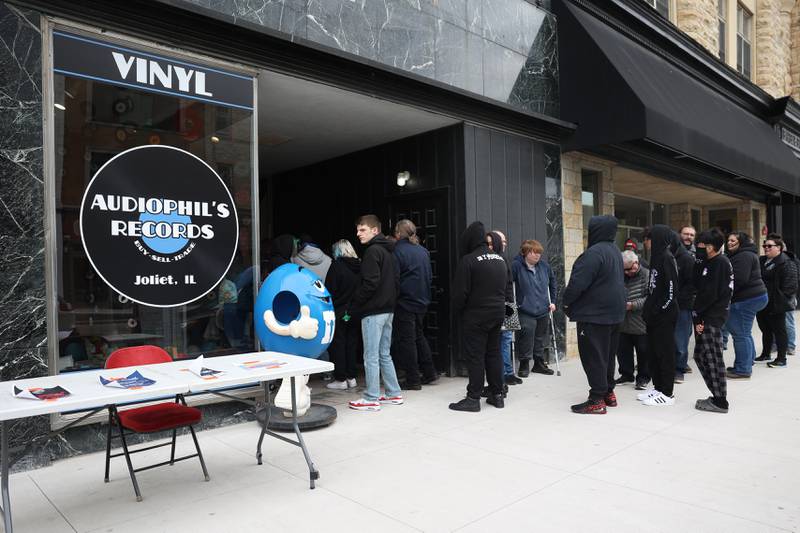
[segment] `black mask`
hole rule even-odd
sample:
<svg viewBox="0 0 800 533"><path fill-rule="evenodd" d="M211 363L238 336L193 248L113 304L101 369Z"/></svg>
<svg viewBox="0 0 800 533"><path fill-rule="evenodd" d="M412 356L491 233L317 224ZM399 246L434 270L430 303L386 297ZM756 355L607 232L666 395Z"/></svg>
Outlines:
<svg viewBox="0 0 800 533"><path fill-rule="evenodd" d="M707 257L707 252L705 248L698 248L700 247L696 248L696 260L702 262L707 260L708 256Z"/></svg>

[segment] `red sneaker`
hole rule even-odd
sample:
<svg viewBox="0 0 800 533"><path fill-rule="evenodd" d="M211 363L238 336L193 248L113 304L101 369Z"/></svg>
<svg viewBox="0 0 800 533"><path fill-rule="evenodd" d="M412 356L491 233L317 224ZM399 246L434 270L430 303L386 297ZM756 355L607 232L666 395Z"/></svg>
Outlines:
<svg viewBox="0 0 800 533"><path fill-rule="evenodd" d="M612 391L607 394L604 399L604 402L607 407L615 407L618 405L616 396L614 392Z"/></svg>
<svg viewBox="0 0 800 533"><path fill-rule="evenodd" d="M351 409L363 411L379 411L381 408L379 401L371 401L360 398L360 399L352 401L348 404Z"/></svg>

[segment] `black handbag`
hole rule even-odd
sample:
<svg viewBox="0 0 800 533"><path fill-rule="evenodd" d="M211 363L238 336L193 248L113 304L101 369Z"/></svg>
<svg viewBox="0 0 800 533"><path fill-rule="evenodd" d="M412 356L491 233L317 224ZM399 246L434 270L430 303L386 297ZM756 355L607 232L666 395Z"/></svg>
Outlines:
<svg viewBox="0 0 800 533"><path fill-rule="evenodd" d="M513 302L505 302L505 307L511 309L511 313L506 315L501 326L501 331L517 331L521 330L518 306L516 300L515 284L512 283Z"/></svg>

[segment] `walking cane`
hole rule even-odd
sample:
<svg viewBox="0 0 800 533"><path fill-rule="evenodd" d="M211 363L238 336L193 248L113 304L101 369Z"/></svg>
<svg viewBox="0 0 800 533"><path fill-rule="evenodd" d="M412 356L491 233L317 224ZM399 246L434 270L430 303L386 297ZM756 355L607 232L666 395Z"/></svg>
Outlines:
<svg viewBox="0 0 800 533"><path fill-rule="evenodd" d="M554 319L553 311L548 307L551 326L551 335L553 344L554 352L554 356L556 361L557 371L557 376L561 376L560 364L555 332ZM549 287L547 287L548 302L550 306L552 304L551 297L549 291Z"/></svg>

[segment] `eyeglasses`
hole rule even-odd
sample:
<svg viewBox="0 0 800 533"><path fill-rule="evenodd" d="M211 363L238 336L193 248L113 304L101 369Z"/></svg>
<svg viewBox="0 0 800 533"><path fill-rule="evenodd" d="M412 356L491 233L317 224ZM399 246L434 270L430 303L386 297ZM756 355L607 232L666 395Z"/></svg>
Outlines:
<svg viewBox="0 0 800 533"><path fill-rule="evenodd" d="M774 244L764 244L761 246L765 249L773 248L778 246Z"/></svg>

